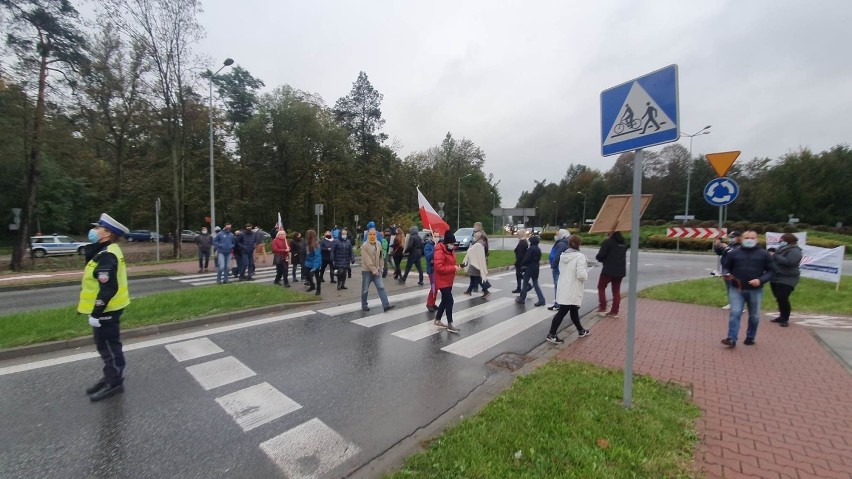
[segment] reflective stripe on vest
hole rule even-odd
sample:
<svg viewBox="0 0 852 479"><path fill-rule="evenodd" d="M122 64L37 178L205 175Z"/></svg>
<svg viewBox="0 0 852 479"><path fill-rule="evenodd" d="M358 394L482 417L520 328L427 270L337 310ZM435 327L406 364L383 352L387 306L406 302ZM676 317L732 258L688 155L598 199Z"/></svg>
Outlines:
<svg viewBox="0 0 852 479"><path fill-rule="evenodd" d="M122 251L116 244L111 244L104 250L116 256L117 260L117 274L118 289L116 293L107 305L104 312L116 311L125 308L130 302L126 271L126 266ZM95 304L100 288L100 284L94 275L94 271L98 263L93 259L87 263L83 273L82 286L78 307L78 312L85 314L90 314L94 310Z"/></svg>

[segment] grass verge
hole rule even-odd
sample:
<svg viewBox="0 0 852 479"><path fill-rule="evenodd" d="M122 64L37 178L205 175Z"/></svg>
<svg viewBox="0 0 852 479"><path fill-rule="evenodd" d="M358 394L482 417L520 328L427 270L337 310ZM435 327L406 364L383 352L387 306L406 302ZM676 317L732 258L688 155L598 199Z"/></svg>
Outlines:
<svg viewBox="0 0 852 479"><path fill-rule="evenodd" d="M121 319L122 328L131 328L172 322L270 305L316 300L316 296L290 289L254 284L235 284L226 286L214 285L156 294L132 300ZM0 348L4 348L72 338L91 334L91 328L83 315L77 313L75 306L25 312L0 316Z"/></svg>
<svg viewBox="0 0 852 479"><path fill-rule="evenodd" d="M592 477L621 478L691 477L693 449L697 441L694 422L701 412L691 401L688 391L677 385L658 382L647 376L636 376L634 381L634 407L628 410L622 406L623 373L584 363L553 361L528 376L519 377L512 386L474 416L466 419L431 442L426 451L408 458L400 470L388 476L393 479L410 478L588 478Z"/></svg>
<svg viewBox="0 0 852 479"><path fill-rule="evenodd" d="M852 277L844 276L837 292L835 284L802 277L790 298L793 312L831 313L836 314L852 315ZM639 297L651 299L722 307L728 303L725 287L721 278L703 278L660 285L648 288L639 292ZM763 302L760 310L767 311L777 310L777 304L768 285L764 287Z"/></svg>

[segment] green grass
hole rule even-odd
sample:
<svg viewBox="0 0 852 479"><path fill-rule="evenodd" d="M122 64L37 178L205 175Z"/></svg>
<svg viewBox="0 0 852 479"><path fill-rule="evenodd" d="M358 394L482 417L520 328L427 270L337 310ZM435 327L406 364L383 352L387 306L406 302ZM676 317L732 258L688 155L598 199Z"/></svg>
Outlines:
<svg viewBox="0 0 852 479"><path fill-rule="evenodd" d="M519 377L512 387L486 406L476 415L466 419L431 442L426 451L408 458L400 470L388 476L393 479L414 478L654 478L692 477L691 462L697 438L693 423L700 413L683 386L658 382L644 375L634 377L634 405L630 410L622 407L623 375L620 371L605 369L583 363L554 361L527 376Z"/></svg>
<svg viewBox="0 0 852 479"><path fill-rule="evenodd" d="M256 284L234 284L228 286L214 285L156 294L132 300L121 319L123 329L165 323L270 305L316 300L316 296L289 289ZM0 348L4 348L77 337L92 334L85 316L77 313L75 306L33 311L0 316Z"/></svg>
<svg viewBox="0 0 852 479"><path fill-rule="evenodd" d="M794 312L830 313L837 314L852 315L852 276L843 276L838 292L835 284L802 277L790 299ZM703 278L660 285L645 289L639 293L639 297L666 301L670 301L720 307L728 303L725 287L721 278ZM777 310L777 305L768 284L764 288L763 302L761 309L765 311Z"/></svg>

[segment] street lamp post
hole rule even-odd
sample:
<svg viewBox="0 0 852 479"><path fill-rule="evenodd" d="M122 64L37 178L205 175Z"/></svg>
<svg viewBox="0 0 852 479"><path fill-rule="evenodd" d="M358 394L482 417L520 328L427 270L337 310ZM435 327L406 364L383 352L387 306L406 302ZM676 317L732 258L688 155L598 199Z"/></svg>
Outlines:
<svg viewBox="0 0 852 479"><path fill-rule="evenodd" d="M214 143L213 120L213 104L212 81L215 76L224 68L233 64L234 60L227 57L222 66L214 73L209 77L209 144L210 166L210 226L209 230L212 235L216 224L215 219L215 194L214 171Z"/></svg>
<svg viewBox="0 0 852 479"><path fill-rule="evenodd" d="M557 226L557 230L558 228L558 201L554 200L553 202L555 210L554 219L554 225Z"/></svg>
<svg viewBox="0 0 852 479"><path fill-rule="evenodd" d="M692 150L693 138L696 136L710 134L711 124L705 127L693 134L681 134L681 136L690 137L689 158L689 162L687 165L687 170L688 174L686 194L685 205L685 209L683 223L686 224L689 213L690 186L691 182L691 174L693 158L692 157Z"/></svg>
<svg viewBox="0 0 852 479"><path fill-rule="evenodd" d="M458 229L460 226L460 188L461 180L468 177L473 175L473 173L470 173L466 175L459 178L458 177L457 196L457 223L456 228Z"/></svg>
<svg viewBox="0 0 852 479"><path fill-rule="evenodd" d="M582 228L585 223L586 219L585 220L586 212L586 203L587 195L584 193L580 191L576 192L584 197L583 206L583 211L581 221L580 231L582 231Z"/></svg>

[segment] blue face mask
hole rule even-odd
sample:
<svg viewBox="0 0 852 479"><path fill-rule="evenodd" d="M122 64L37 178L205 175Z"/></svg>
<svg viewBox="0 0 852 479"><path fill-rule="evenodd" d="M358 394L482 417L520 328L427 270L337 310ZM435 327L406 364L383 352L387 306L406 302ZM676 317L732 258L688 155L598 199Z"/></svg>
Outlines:
<svg viewBox="0 0 852 479"><path fill-rule="evenodd" d="M99 241L99 237L97 229L93 228L88 232L88 238L89 242L94 243L98 242Z"/></svg>
<svg viewBox="0 0 852 479"><path fill-rule="evenodd" d="M782 248L786 246L787 246L788 243L786 241L783 241L779 242L779 247Z"/></svg>
<svg viewBox="0 0 852 479"><path fill-rule="evenodd" d="M745 248L753 248L757 246L758 242L756 239L744 239L742 242L742 247Z"/></svg>

